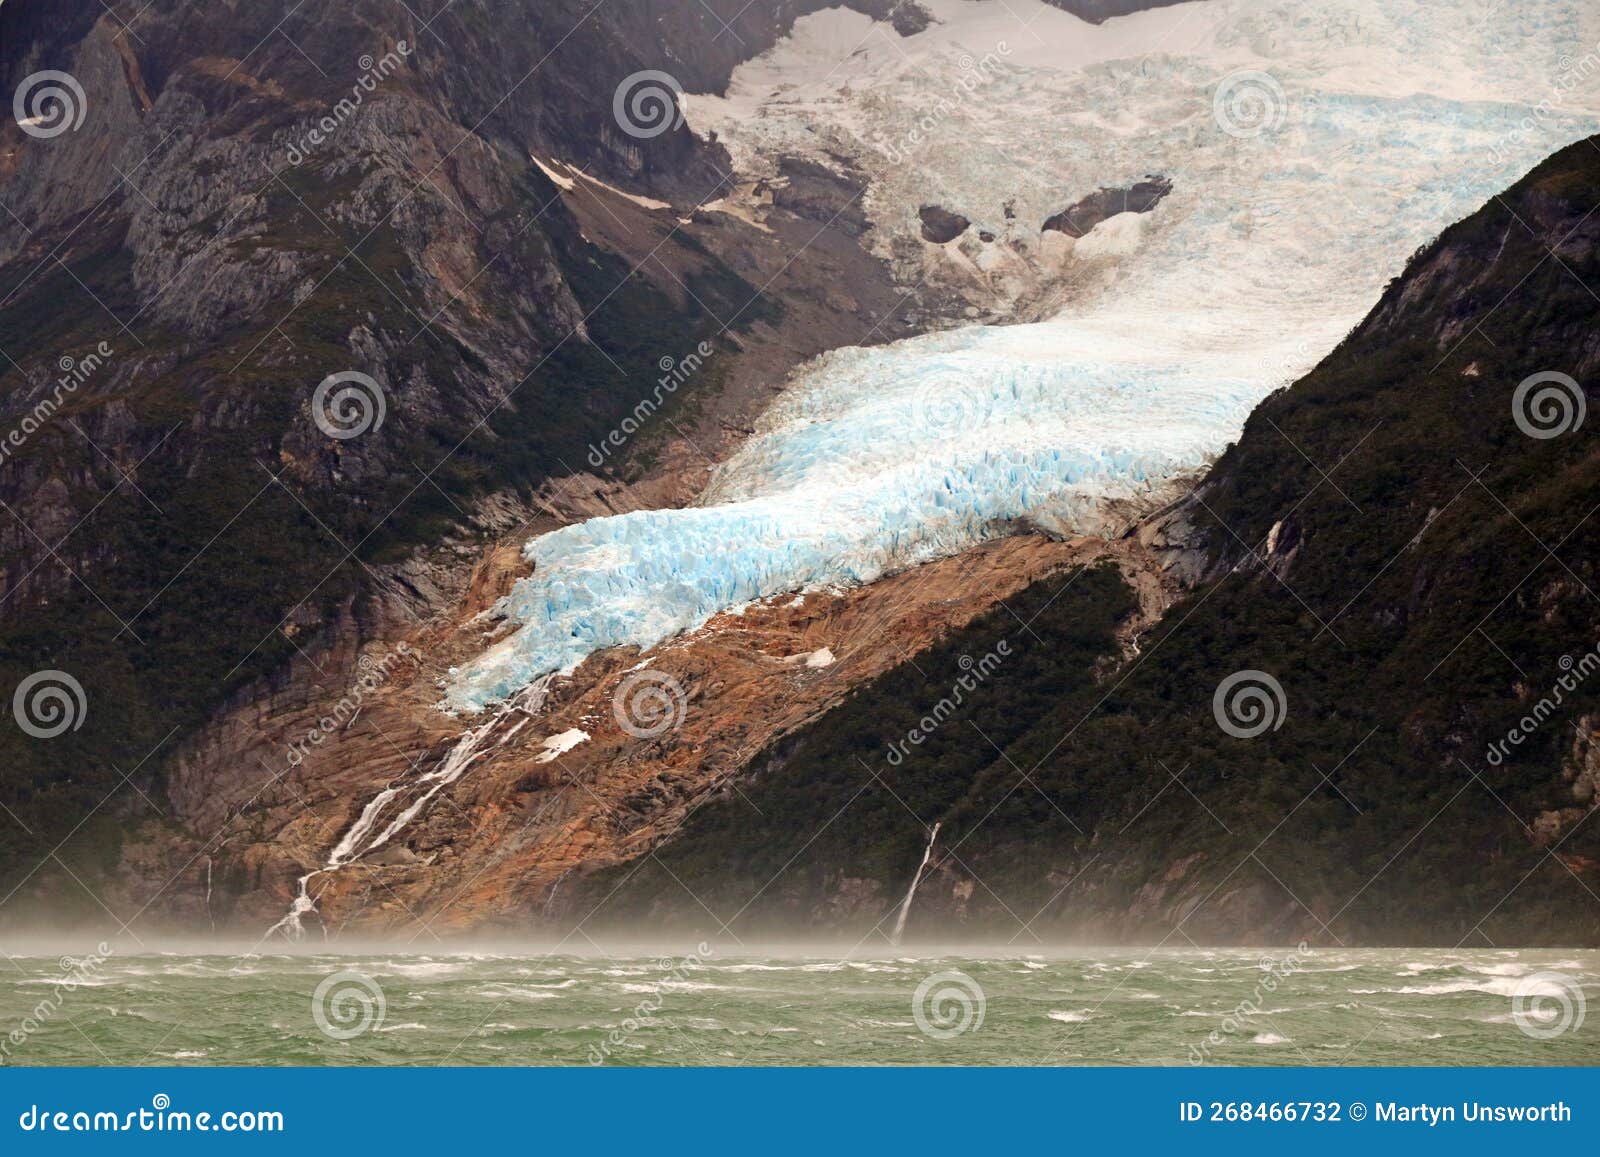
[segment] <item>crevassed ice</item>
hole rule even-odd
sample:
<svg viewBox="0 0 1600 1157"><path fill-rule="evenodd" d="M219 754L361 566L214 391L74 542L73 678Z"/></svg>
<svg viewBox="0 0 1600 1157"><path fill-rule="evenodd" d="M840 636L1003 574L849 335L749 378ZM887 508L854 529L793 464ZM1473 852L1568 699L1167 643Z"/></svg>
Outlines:
<svg viewBox="0 0 1600 1157"><path fill-rule="evenodd" d="M1146 218L1111 222L1116 244L1059 242L1062 282L1078 287L1053 319L1021 326L974 327L822 356L803 370L694 507L591 520L536 538L526 550L535 570L499 606L519 627L451 679L447 703L471 712L606 646L652 646L735 604L808 587L862 583L1031 524L1062 533L1100 530L1108 501L1149 494L1218 453L1264 394L1309 369L1358 320L1412 251L1561 145L1600 128L1593 86L1560 87L1560 77L1600 47L1600 5L1522 0L1490 6L1377 0L1208 1L1143 14L1096 29L1033 1L924 0L943 23L883 50L867 18L836 10L801 20L792 38L739 71L726 100L693 99L695 127L714 127L747 171L784 152L848 151L873 177L870 205L881 241L912 222L919 199L934 199L1047 259L1038 235L1042 218L1095 188L1162 172L1175 190ZM948 102L918 151L884 150L880 142L914 124L969 59L990 51L1014 16L1062 49L1043 52L1018 23L1008 34L1017 48L977 99ZM1266 126L1255 136L1224 132L1212 102L1219 82L1241 70L1265 73Z"/></svg>

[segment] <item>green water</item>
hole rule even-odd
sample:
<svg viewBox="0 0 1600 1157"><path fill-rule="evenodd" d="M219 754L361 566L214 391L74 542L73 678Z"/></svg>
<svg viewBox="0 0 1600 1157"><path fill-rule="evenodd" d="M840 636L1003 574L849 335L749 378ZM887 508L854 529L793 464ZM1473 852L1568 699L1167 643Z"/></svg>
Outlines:
<svg viewBox="0 0 1600 1157"><path fill-rule="evenodd" d="M1590 951L1285 950L1102 951L1050 956L829 958L740 956L710 949L684 957L577 957L561 955L108 955L104 961L14 956L0 979L0 1045L6 1063L26 1065L580 1065L1097 1064L1358 1065L1600 1064L1600 993L1600 953Z"/></svg>

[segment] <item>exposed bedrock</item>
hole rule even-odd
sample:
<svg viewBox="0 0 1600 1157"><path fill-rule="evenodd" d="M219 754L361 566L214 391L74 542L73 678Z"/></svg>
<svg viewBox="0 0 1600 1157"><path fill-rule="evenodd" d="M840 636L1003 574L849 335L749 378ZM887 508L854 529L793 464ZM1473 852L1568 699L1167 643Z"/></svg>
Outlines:
<svg viewBox="0 0 1600 1157"><path fill-rule="evenodd" d="M1169 179L1159 176L1152 176L1126 187L1103 187L1047 219L1042 226L1042 231L1056 231L1074 238L1082 237L1100 223L1119 214L1129 212L1141 214L1148 213L1172 191L1173 185Z"/></svg>
<svg viewBox="0 0 1600 1157"><path fill-rule="evenodd" d="M925 241L935 244L945 244L954 240L966 232L971 223L968 218L935 205L923 205L919 211L921 222L921 234Z"/></svg>

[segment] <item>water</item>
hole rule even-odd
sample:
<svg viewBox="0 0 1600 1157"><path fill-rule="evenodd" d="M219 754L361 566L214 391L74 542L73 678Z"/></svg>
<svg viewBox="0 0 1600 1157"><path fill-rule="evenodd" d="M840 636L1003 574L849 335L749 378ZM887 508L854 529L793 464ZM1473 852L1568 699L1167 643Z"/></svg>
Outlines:
<svg viewBox="0 0 1600 1157"><path fill-rule="evenodd" d="M0 984L0 1042L19 1029L23 1042L6 1046L8 1063L32 1065L580 1065L592 1063L639 1065L1185 1065L1199 1060L1228 1065L1600 1065L1600 1009L1580 1015L1600 994L1600 951L1283 950L1087 951L1072 954L856 958L734 956L702 947L694 956L624 958L522 955L112 955L100 964L80 962L77 986L61 990L58 958L15 957Z"/></svg>

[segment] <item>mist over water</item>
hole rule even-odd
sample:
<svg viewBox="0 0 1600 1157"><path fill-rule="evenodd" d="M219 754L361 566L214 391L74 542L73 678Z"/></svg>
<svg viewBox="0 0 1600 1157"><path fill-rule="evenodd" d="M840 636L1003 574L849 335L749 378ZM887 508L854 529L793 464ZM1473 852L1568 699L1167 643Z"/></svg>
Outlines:
<svg viewBox="0 0 1600 1157"><path fill-rule="evenodd" d="M1488 951L1287 948L1166 951L1143 949L918 954L897 948L842 958L815 947L752 955L749 949L679 942L617 955L492 951L416 954L334 951L258 955L195 951L125 954L16 956L0 983L0 1036L20 1034L3 1060L13 1065L431 1065L851 1065L906 1064L1179 1065L1600 1064L1600 1034L1583 1023L1588 1001L1600 998L1600 952L1560 950Z"/></svg>

